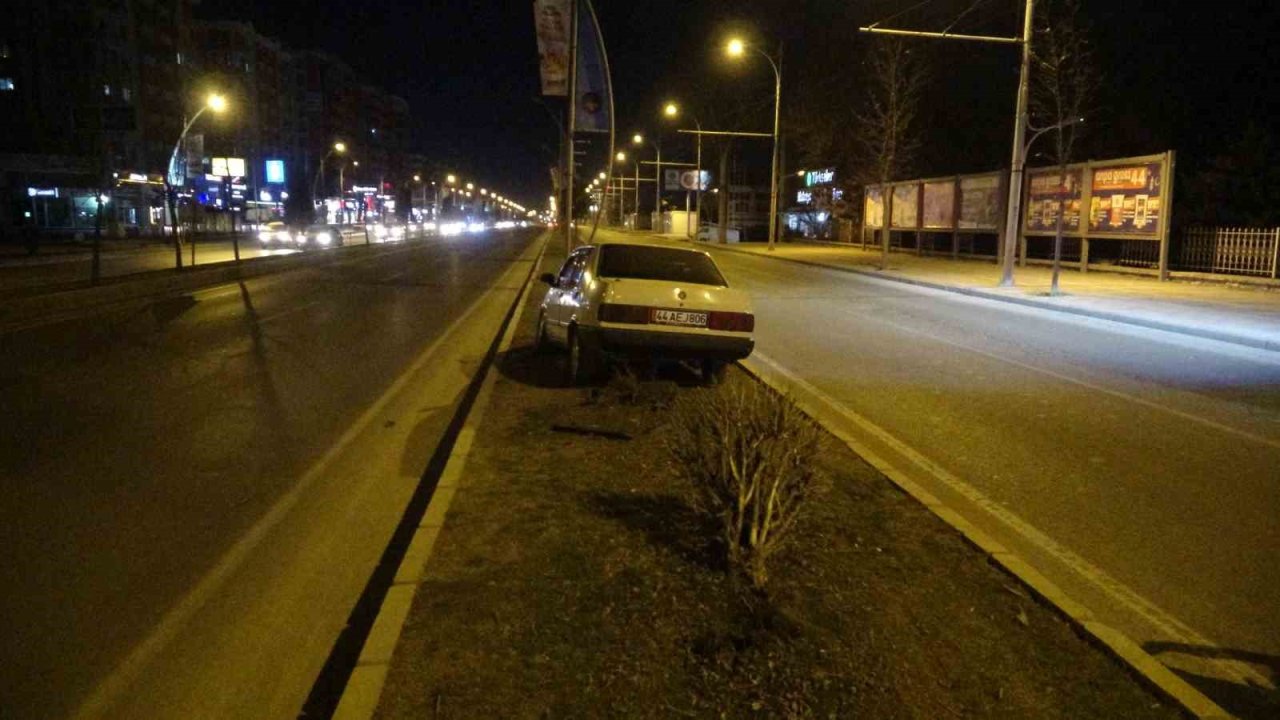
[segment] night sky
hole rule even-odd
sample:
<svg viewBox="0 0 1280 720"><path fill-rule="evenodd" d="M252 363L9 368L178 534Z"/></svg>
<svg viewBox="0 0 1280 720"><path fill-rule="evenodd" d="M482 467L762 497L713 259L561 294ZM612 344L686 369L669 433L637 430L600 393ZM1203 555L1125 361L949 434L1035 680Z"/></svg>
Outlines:
<svg viewBox="0 0 1280 720"><path fill-rule="evenodd" d="M362 4L329 0L312 0L309 15L294 14L289 4L201 4L201 17L246 21L292 48L319 48L341 57L368 80L408 99L415 114L414 143L427 157L529 204L542 205L551 185L547 169L555 160L557 125L540 102L531 1L476 3L459 0ZM1083 0L1106 81L1086 148L1095 157L1144 154L1174 147L1193 166L1236 136L1250 119L1270 127L1269 105L1280 80L1280 46L1274 41L1277 13L1269 2L1192 3L1163 0ZM643 0L596 0L616 84L619 133L657 126L657 106L666 96L696 93L699 83L743 83L743 92L763 94L759 130L769 129L767 69L727 68L718 57L719 43L730 28L741 28L773 42L786 41L785 81L857 70L825 59L869 40L856 27L918 4L913 0ZM927 137L924 163L931 172L977 171L1006 165L1017 68L1017 48L953 43L941 51L925 118L936 129ZM982 0L954 30L1015 35L1022 5L1021 0ZM937 31L975 3L969 0L933 0L888 24Z"/></svg>

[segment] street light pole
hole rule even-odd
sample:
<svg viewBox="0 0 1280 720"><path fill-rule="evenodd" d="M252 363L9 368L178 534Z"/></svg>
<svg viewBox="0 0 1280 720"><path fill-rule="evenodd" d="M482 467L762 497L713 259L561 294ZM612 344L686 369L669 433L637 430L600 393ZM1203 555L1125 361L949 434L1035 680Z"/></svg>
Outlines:
<svg viewBox="0 0 1280 720"><path fill-rule="evenodd" d="M779 61L775 62L771 56L753 45L748 45L739 39L731 39L726 48L729 55L733 57L740 57L748 48L767 60L775 75L775 110L772 136L773 144L771 166L770 209L768 243L768 251L774 251L776 242L777 226L778 181L780 166L779 159L781 82L782 78L780 67L781 53L779 51Z"/></svg>
<svg viewBox="0 0 1280 720"><path fill-rule="evenodd" d="M1034 0L1026 0L1022 45L1020 77L1015 113L1012 165L1010 177L1004 251L1002 262L1002 275L998 286L1009 287L1014 285L1013 271L1017 250L1021 210L1022 181L1028 146L1024 142L1028 119L1029 74L1030 66Z"/></svg>
<svg viewBox="0 0 1280 720"><path fill-rule="evenodd" d="M178 152L190 129L206 110L212 109L216 112L220 112L226 108L226 101L223 96L216 94L210 94L205 103L191 118L185 125L172 150L167 174L165 179L173 234L175 254L175 265L176 269L182 269L182 261L177 212L178 200L178 191L176 187L178 180L176 166Z"/></svg>

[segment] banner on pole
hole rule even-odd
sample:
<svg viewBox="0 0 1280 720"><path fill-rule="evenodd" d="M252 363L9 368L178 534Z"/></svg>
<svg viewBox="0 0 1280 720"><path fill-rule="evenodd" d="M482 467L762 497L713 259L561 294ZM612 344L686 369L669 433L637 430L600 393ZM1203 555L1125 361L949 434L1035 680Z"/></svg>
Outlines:
<svg viewBox="0 0 1280 720"><path fill-rule="evenodd" d="M570 0L534 0L535 23L542 89L542 94L546 96L566 96L568 92L571 10Z"/></svg>
<svg viewBox="0 0 1280 720"><path fill-rule="evenodd" d="M577 63L575 103L575 128L577 132L590 132L609 133L611 129L610 115L611 99L611 87L604 65L601 35L593 14L581 5L587 0L580 0L577 45Z"/></svg>

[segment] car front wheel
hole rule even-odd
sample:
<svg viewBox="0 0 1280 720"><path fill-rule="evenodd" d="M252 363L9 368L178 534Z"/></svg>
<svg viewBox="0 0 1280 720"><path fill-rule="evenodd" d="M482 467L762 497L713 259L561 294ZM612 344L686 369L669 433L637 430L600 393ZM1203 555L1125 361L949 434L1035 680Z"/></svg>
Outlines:
<svg viewBox="0 0 1280 720"><path fill-rule="evenodd" d="M545 312L540 312L537 323L535 334L534 351L540 354L545 354L550 352L551 348L551 343L547 333Z"/></svg>

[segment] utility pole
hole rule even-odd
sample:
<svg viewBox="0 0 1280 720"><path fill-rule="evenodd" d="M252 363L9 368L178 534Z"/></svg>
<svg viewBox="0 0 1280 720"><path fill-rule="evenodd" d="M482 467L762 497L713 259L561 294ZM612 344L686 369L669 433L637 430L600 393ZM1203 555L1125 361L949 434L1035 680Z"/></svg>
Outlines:
<svg viewBox="0 0 1280 720"><path fill-rule="evenodd" d="M933 39L950 39L1003 44L1020 44L1022 49L1019 86L1016 104L1008 208L1006 223L1005 243L1002 254L1002 277L999 286L1013 286L1013 265L1016 258L1020 221L1023 166L1025 162L1026 150L1024 142L1026 128L1034 0L1025 0L1023 32L1021 37L1005 37L955 34L948 32L932 32L879 28L876 24L858 28L861 32Z"/></svg>
<svg viewBox="0 0 1280 720"><path fill-rule="evenodd" d="M565 143L567 157L565 174L566 178L565 227L565 249L566 257L572 251L574 231L573 224L574 217L573 208L575 200L574 189L574 182L576 155L575 141L578 58L578 49L579 3L574 1L571 17L569 46L568 50L570 58L567 100L568 121L566 130Z"/></svg>

